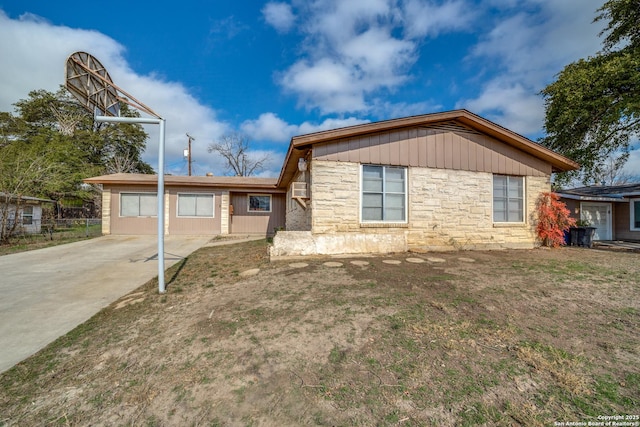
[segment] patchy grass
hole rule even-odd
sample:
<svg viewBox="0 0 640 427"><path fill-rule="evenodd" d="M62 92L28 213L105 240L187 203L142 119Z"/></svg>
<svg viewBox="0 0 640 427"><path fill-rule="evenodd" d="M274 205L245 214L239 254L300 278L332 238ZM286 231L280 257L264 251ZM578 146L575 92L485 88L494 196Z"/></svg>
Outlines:
<svg viewBox="0 0 640 427"><path fill-rule="evenodd" d="M640 305L638 298L640 270L637 255L570 248L555 250L472 252L438 254L446 263L406 263L407 254L366 258L368 266L351 265L351 258L340 258L341 269L324 266L325 259L313 258L305 268L294 268L285 262L267 262L265 241L201 249L168 271L168 293L158 296L155 280L115 303L35 355L0 376L0 426L45 424L78 425L345 425L544 426L563 421L594 421L598 415L635 414L640 406ZM260 267L259 275L243 278L242 271ZM403 261L399 266L382 263L386 258Z"/></svg>
<svg viewBox="0 0 640 427"><path fill-rule="evenodd" d="M7 243L0 244L0 256L9 254L22 252L70 243L77 241L90 239L101 236L101 224L91 225L89 227L81 226L59 229L50 234L46 232L35 234L27 234L11 237Z"/></svg>

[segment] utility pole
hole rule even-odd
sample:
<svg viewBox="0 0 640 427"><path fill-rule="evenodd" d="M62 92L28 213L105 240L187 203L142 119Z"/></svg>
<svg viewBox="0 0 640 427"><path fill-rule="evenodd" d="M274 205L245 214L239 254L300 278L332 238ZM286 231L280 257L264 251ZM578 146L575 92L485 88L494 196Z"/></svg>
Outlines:
<svg viewBox="0 0 640 427"><path fill-rule="evenodd" d="M191 150L191 144L192 140L195 141L195 138L186 133L186 135L188 138L188 176L191 176L192 174L192 170L191 165L192 161Z"/></svg>

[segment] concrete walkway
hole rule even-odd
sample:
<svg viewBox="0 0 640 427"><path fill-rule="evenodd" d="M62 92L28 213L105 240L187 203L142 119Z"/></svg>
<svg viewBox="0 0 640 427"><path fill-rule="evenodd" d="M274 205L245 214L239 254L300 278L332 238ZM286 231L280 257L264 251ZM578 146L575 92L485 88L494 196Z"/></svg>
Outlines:
<svg viewBox="0 0 640 427"><path fill-rule="evenodd" d="M157 236L104 236L98 238L37 250L8 255L0 256L0 372L3 372L85 321L117 299L139 287L157 275ZM168 268L212 240L210 236L165 236L165 267ZM226 243L238 243L244 240L231 240Z"/></svg>

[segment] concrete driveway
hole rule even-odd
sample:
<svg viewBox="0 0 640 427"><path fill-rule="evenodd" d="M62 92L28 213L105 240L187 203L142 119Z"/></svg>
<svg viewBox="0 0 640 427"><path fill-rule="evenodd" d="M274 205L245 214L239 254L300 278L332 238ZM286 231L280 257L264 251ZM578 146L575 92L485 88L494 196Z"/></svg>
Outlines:
<svg viewBox="0 0 640 427"><path fill-rule="evenodd" d="M0 256L0 372L5 371L87 320L104 307L157 276L157 236L108 236L22 253ZM165 267L168 268L211 240L211 236L165 236Z"/></svg>

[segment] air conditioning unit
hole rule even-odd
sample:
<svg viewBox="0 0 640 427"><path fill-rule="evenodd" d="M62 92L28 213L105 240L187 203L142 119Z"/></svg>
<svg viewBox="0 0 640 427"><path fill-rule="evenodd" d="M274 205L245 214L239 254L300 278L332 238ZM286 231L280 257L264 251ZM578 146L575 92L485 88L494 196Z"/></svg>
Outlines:
<svg viewBox="0 0 640 427"><path fill-rule="evenodd" d="M307 182L293 182L291 188L291 195L292 199L296 201L303 209L307 209L307 201L310 199L308 190L308 186Z"/></svg>
<svg viewBox="0 0 640 427"><path fill-rule="evenodd" d="M292 197L294 198L305 199L309 199L308 190L308 184L305 182L293 182L292 185Z"/></svg>

